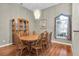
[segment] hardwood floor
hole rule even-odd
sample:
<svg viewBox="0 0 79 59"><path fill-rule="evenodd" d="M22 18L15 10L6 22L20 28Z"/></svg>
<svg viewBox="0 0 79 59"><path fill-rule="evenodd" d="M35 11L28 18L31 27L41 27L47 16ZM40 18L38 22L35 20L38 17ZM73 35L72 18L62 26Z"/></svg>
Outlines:
<svg viewBox="0 0 79 59"><path fill-rule="evenodd" d="M0 48L0 56L12 56L10 55L14 56L16 53L16 47L13 45L9 45L11 46L8 46Z"/></svg>
<svg viewBox="0 0 79 59"><path fill-rule="evenodd" d="M67 45L60 44L56 43L53 43L51 47L48 49L47 49L45 53L42 54L45 56L72 56L72 51L71 46Z"/></svg>
<svg viewBox="0 0 79 59"><path fill-rule="evenodd" d="M52 43L52 44L48 49L43 51L44 52L39 55L41 56L72 56L72 51L71 46L67 45L60 44L56 43ZM17 52L16 50L16 46L15 45L11 45L9 46L0 48L0 56L16 56Z"/></svg>

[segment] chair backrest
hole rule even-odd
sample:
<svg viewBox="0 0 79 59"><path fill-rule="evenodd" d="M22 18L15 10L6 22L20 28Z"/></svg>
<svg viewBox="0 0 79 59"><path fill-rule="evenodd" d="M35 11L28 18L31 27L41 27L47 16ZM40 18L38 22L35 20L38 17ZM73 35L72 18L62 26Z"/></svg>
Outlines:
<svg viewBox="0 0 79 59"><path fill-rule="evenodd" d="M27 30L25 33L25 35L29 35L29 31Z"/></svg>
<svg viewBox="0 0 79 59"><path fill-rule="evenodd" d="M48 32L46 31L42 33L42 39L48 40Z"/></svg>
<svg viewBox="0 0 79 59"><path fill-rule="evenodd" d="M42 39L40 38L42 38L40 34L38 38L38 39L35 43L36 46L42 46Z"/></svg>
<svg viewBox="0 0 79 59"><path fill-rule="evenodd" d="M16 38L16 45L18 49L22 49L21 48L23 45L22 39L21 41L18 34L14 34L16 35L15 40Z"/></svg>
<svg viewBox="0 0 79 59"><path fill-rule="evenodd" d="M52 32L50 32L49 35L49 40L51 43L52 37Z"/></svg>
<svg viewBox="0 0 79 59"><path fill-rule="evenodd" d="M24 36L24 31L20 31L19 34L20 36Z"/></svg>

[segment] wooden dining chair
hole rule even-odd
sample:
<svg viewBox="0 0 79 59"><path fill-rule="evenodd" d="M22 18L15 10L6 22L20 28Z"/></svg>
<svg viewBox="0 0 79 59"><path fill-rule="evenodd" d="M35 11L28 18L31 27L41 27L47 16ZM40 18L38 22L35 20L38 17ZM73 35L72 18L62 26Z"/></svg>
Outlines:
<svg viewBox="0 0 79 59"><path fill-rule="evenodd" d="M51 46L52 42L51 44L52 36L52 32L50 32L49 35L49 41L48 39L49 43L49 46Z"/></svg>
<svg viewBox="0 0 79 59"><path fill-rule="evenodd" d="M43 49L46 49L48 46L48 32L46 30L44 33L43 31L42 38L42 45Z"/></svg>
<svg viewBox="0 0 79 59"><path fill-rule="evenodd" d="M24 44L25 43L21 40L20 39L18 35L16 33L16 46L18 53L19 54L16 54L21 56L23 53L23 52L25 48L28 52L28 45Z"/></svg>
<svg viewBox="0 0 79 59"><path fill-rule="evenodd" d="M19 31L19 35L22 36L24 36L24 31Z"/></svg>
<svg viewBox="0 0 79 59"><path fill-rule="evenodd" d="M29 31L27 30L26 29L25 35L28 36L29 35Z"/></svg>
<svg viewBox="0 0 79 59"><path fill-rule="evenodd" d="M37 41L35 41L35 45L32 45L31 48L31 52L36 54L38 57L39 53L42 53L42 42L41 37L40 35Z"/></svg>

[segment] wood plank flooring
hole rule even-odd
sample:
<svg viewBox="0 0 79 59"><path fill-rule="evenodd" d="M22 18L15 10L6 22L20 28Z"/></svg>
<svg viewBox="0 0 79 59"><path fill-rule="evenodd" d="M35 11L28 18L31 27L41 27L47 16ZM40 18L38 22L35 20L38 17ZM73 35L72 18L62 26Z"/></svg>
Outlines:
<svg viewBox="0 0 79 59"><path fill-rule="evenodd" d="M39 55L41 56L72 56L72 51L71 46L67 45L65 45L57 43L52 43L52 44L47 50L43 50L45 51ZM0 56L16 56L17 52L16 50L16 46L15 45L11 45L9 46L8 46L0 48Z"/></svg>
<svg viewBox="0 0 79 59"><path fill-rule="evenodd" d="M48 49L47 49L45 53L42 54L45 56L72 56L72 51L71 46L67 45L60 44L56 43L53 43L51 47Z"/></svg>

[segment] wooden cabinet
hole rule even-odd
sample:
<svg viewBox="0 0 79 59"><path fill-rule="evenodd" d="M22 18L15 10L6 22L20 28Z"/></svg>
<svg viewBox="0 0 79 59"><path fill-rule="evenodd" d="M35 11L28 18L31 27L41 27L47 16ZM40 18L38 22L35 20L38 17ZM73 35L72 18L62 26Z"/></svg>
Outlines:
<svg viewBox="0 0 79 59"><path fill-rule="evenodd" d="M15 39L15 34L13 33L19 33L20 35L24 33L26 34L24 35L28 35L29 33L29 20L28 19L24 20L23 18L17 18L19 19L15 19L17 20L17 24L14 18L13 20L12 18L12 34L13 44L15 44L16 38Z"/></svg>
<svg viewBox="0 0 79 59"><path fill-rule="evenodd" d="M18 19L18 31L24 31L24 20L19 18Z"/></svg>
<svg viewBox="0 0 79 59"><path fill-rule="evenodd" d="M29 35L29 22L27 18L26 23L26 35Z"/></svg>
<svg viewBox="0 0 79 59"><path fill-rule="evenodd" d="M13 43L14 45L15 43L15 39L14 34L16 31L16 24L15 19L12 19L12 37L13 41L12 39Z"/></svg>
<svg viewBox="0 0 79 59"><path fill-rule="evenodd" d="M15 32L16 30L16 24L15 19L12 19L12 32Z"/></svg>

